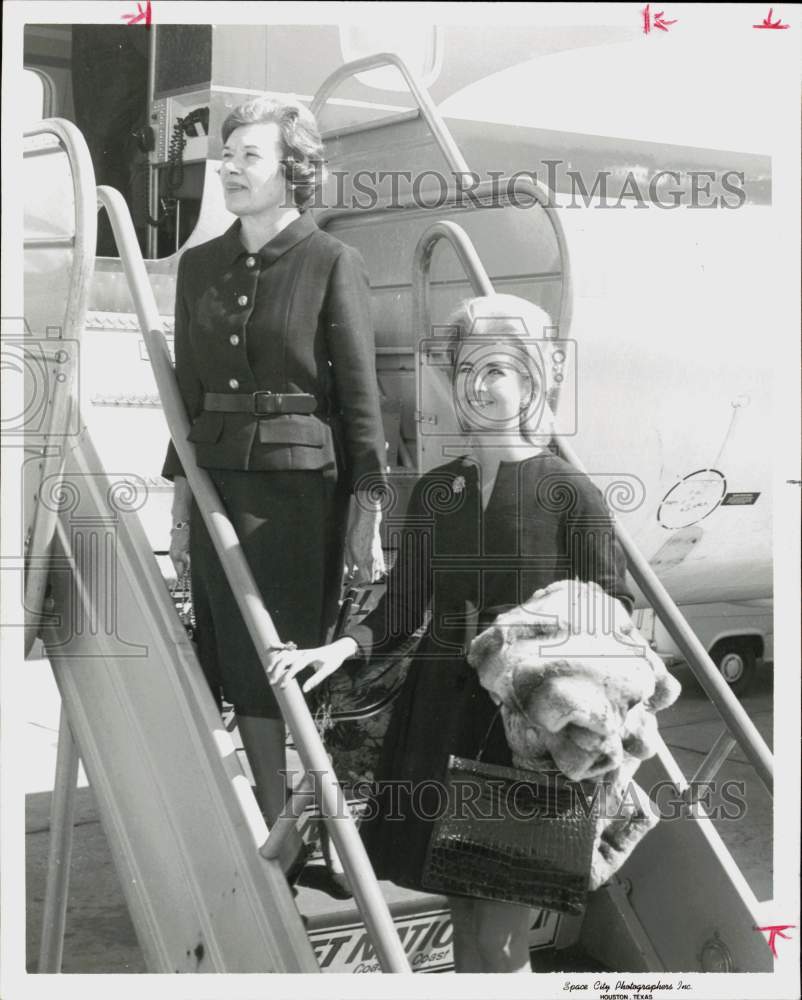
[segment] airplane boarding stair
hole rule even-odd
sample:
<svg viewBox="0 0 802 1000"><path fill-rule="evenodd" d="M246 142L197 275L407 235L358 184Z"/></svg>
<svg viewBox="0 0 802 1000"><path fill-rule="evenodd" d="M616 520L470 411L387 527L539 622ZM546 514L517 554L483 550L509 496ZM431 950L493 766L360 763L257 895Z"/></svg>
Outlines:
<svg viewBox="0 0 802 1000"><path fill-rule="evenodd" d="M310 919L313 950L288 887L266 844L266 830L153 557L139 514L148 499L148 483L137 474L106 472L87 432L76 423L46 475L33 458L26 485L33 542L28 551L29 574L40 569L37 601L27 602L32 636L40 631L61 692L65 713L54 807L52 859L44 969L59 968L66 884L57 880L69 859L70 794L80 754L94 793L150 971L346 971L330 944L338 927L354 941L365 919L384 968L403 968L407 961L374 881L360 866L353 824L331 824L355 885L362 916L347 905ZM458 204L451 189L432 226L432 211L414 206L408 189L398 196L408 208L334 209L319 216L319 224L360 250L369 267L374 298L379 379L400 418L394 465L436 465L449 433L438 373L416 358L413 342L431 335L433 315L442 316L461 298L496 288L533 298L560 319L555 345L568 344L573 300L568 235L538 186L518 181L512 188L479 187L480 204ZM684 819L659 824L612 882L592 895L584 919L552 921L539 914L532 936L537 945L579 945L596 963L611 969L666 971L770 971L771 954L755 931L757 901L700 806L688 801L687 782L666 747L637 772L644 789L664 779L687 804ZM631 573L683 650L728 727L699 771L711 777L736 738L764 781L771 781L768 751L647 564L623 531ZM332 166L388 165L399 150L410 150L412 168L468 170L442 121L423 100L423 117L357 128L327 138ZM172 434L186 451L185 429L159 321L169 296L164 287L157 289L158 307L116 191L98 189L115 227L124 273ZM57 274L66 289L74 272L71 247L26 244L26 309L68 300L53 280ZM409 944L416 915L434 914L422 935L445 944L444 900L411 896L390 904L396 928ZM297 685L290 685L285 715L306 769L321 763L322 746ZM66 337L80 340L83 318L79 307L69 321L48 316L31 324L30 348L44 342L46 329L62 322ZM51 121L37 131L58 135L60 158L82 146L74 127ZM249 603L256 633L270 638L269 617L251 593ZM189 456L195 491L209 513L216 503ZM73 180L84 204L96 194L83 169ZM571 384L561 390L556 420L573 406ZM510 203L510 189L528 197L532 210L521 211ZM41 448L58 430L52 424L28 443ZM57 400L70 397L70 382L50 381ZM432 251L443 238L457 251L447 258ZM508 268L508 246L516 247L517 270ZM236 565L229 571L247 583L247 567ZM578 463L564 438L557 438L565 456ZM84 246L94 248L94 235L86 229ZM222 539L225 519L214 513ZM333 783L322 811L332 805Z"/></svg>
<svg viewBox="0 0 802 1000"><path fill-rule="evenodd" d="M51 850L40 971L57 971L61 960L71 837L71 815L79 755L96 795L104 828L148 968L152 971L315 972L319 965L276 856L290 820L268 832L225 730L135 512L148 490L135 474L106 475L86 429L76 424L72 435L62 433L58 468L44 479L38 459L32 460L25 485L31 541L27 564L48 574L38 604L26 603L31 634L40 633L64 703L51 827ZM134 260L130 278L142 327L164 342L125 205L117 191L94 189L81 136L68 122L44 122L33 133L57 138L37 147L36 158L66 159L78 228L49 241L31 237L25 248L30 273L38 279L25 285L43 303L42 282L48 271L70 283L79 272L71 256L94 253L94 214L81 216L80 209L97 202L107 210L124 257ZM382 968L399 972L409 967L349 814L337 816L337 787L309 712L296 684L282 705L306 768L320 774L314 795L332 820L332 835L349 874ZM229 538L223 561L235 575L263 649L279 644L237 547ZM50 409L61 418L71 402L71 382L54 378L49 381ZM79 309L64 319L60 341L71 345L76 356L84 318ZM46 422L42 434L26 437L26 448L45 454L60 429ZM199 500L210 486L189 455L186 467ZM33 325L24 346L30 354L43 330ZM225 533L227 518L217 512L213 534ZM162 370L171 379L169 359L163 347ZM207 495L205 509L220 505Z"/></svg>

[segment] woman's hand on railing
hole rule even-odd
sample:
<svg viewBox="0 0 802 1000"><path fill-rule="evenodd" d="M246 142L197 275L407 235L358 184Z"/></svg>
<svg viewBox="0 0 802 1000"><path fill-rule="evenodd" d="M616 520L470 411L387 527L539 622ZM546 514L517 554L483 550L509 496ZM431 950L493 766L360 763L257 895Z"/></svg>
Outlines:
<svg viewBox="0 0 802 1000"><path fill-rule="evenodd" d="M308 649L297 649L291 644L276 654L268 670L268 678L272 686L285 687L288 681L310 666L316 672L301 686L304 692L311 691L337 670L343 662L357 652L356 642L351 638L346 636L326 646Z"/></svg>
<svg viewBox="0 0 802 1000"><path fill-rule="evenodd" d="M189 527L188 522L180 522L171 528L171 537L169 555L175 569L178 581L182 578L189 569L190 562L189 551Z"/></svg>
<svg viewBox="0 0 802 1000"><path fill-rule="evenodd" d="M180 580L189 569L189 527L190 509L192 496L185 475L176 475L174 482L172 513L172 525L170 535L170 543L169 554L177 575Z"/></svg>
<svg viewBox="0 0 802 1000"><path fill-rule="evenodd" d="M374 582L382 578L385 572L385 564L380 535L381 513L372 503L357 497L349 524L345 550L345 580L347 584L356 586Z"/></svg>

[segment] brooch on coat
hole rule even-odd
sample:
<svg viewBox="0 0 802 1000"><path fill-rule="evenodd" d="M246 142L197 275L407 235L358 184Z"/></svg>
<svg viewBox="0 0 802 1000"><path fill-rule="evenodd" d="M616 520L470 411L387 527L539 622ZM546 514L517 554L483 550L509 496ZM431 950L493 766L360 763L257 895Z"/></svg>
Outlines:
<svg viewBox="0 0 802 1000"><path fill-rule="evenodd" d="M452 493L456 495L461 494L464 490L466 485L466 481L464 476L460 475L453 480L452 487Z"/></svg>

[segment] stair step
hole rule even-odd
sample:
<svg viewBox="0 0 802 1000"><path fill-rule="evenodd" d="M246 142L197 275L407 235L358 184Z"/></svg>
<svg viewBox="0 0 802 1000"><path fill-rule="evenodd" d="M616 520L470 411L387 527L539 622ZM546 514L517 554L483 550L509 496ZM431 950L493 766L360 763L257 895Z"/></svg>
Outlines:
<svg viewBox="0 0 802 1000"><path fill-rule="evenodd" d="M85 326L85 330L101 330L133 332L141 332L139 320L135 313L96 311L87 311ZM160 318L165 334L172 336L174 331L174 317L170 315L162 315Z"/></svg>
<svg viewBox="0 0 802 1000"><path fill-rule="evenodd" d="M324 866L309 865L297 883L299 911L307 918L309 937L323 973L360 973L380 972L378 960L366 929L353 900L338 900L307 884L319 881L311 873ZM387 901L413 971L426 973L453 971L452 929L450 912L445 897L406 890L383 880L379 885ZM544 958L540 953L554 949L560 927L561 915L548 911L537 911L533 916L533 925L530 934L530 951L538 968L543 961L548 965L561 959ZM583 963L591 963L588 972L598 968L588 956Z"/></svg>

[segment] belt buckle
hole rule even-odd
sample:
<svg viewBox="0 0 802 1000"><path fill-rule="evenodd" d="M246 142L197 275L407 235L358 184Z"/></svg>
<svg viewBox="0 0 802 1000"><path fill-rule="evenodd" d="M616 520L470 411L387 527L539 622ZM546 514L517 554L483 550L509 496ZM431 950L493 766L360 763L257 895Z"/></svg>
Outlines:
<svg viewBox="0 0 802 1000"><path fill-rule="evenodd" d="M273 395L271 391L265 390L253 392L252 395L253 411L254 415L267 415L274 412L272 399ZM271 397L265 400L265 409L260 408L259 397Z"/></svg>

